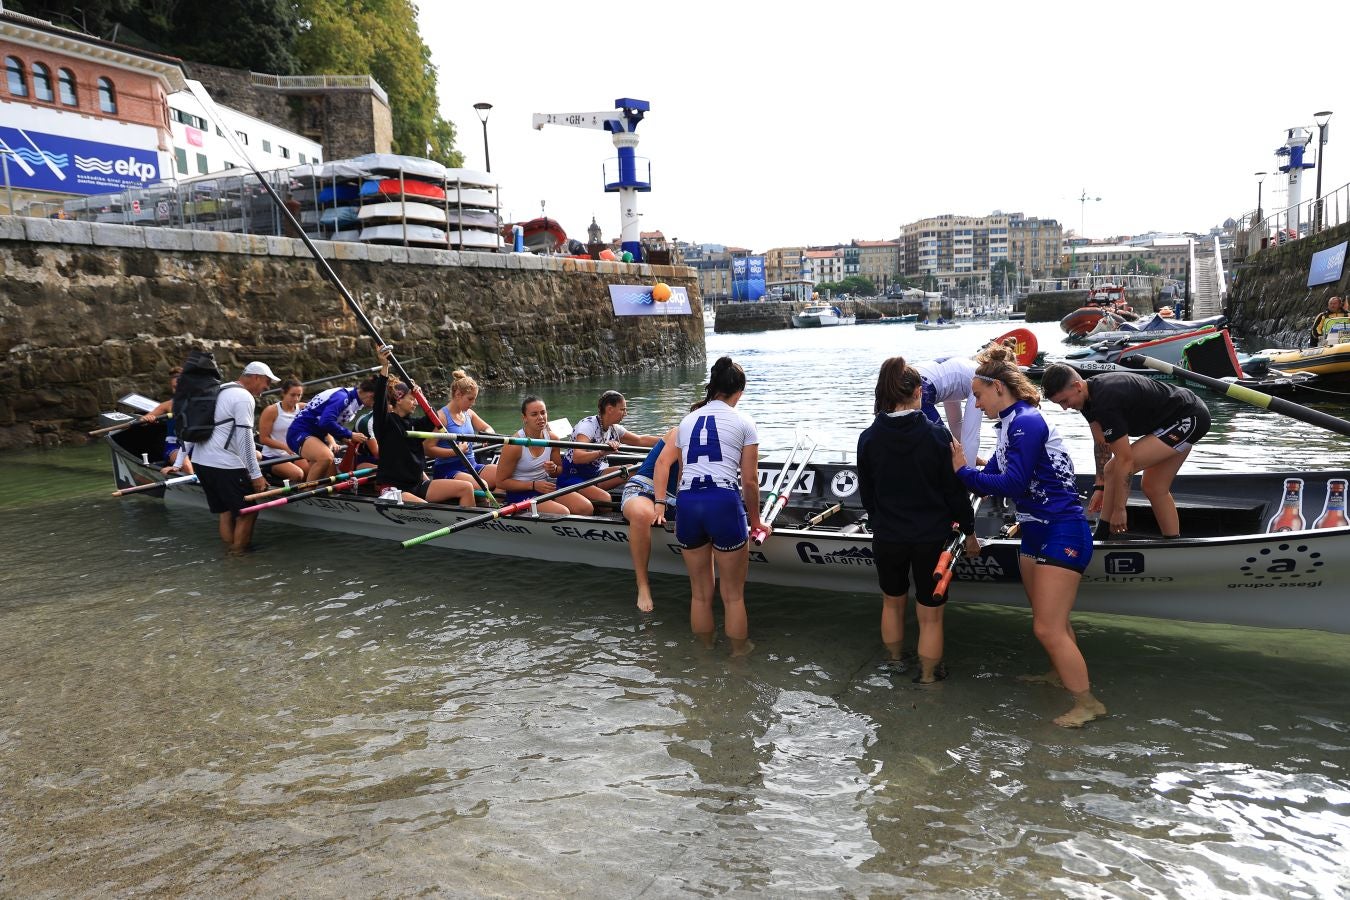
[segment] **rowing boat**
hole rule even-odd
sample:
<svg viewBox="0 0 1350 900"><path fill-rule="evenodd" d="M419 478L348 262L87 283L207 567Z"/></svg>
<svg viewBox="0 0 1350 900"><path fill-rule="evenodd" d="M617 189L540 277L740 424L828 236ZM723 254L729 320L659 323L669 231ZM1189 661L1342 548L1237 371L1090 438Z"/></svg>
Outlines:
<svg viewBox="0 0 1350 900"><path fill-rule="evenodd" d="M1097 543L1080 588L1076 608L1083 611L1269 627L1303 628L1350 633L1350 601L1343 586L1350 580L1350 526L1317 527L1323 496L1329 508L1342 503L1350 470L1179 475L1173 486L1185 538L1163 541L1146 499L1136 492L1129 500L1129 531ZM856 469L849 462L811 462L793 488L793 502L779 515L772 537L750 551L749 580L753 582L863 595L873 601L877 592L871 537L863 528ZM630 570L629 525L615 515L575 516L519 515L494 520L427 543L427 547ZM338 495L296 502L262 514L261 528L305 527L402 542L447 527L484 511L436 504L398 505L367 495ZM956 565L954 600L1024 606L1018 566L1018 542L994 537L1014 508L987 501L977 516L977 535L991 538L979 556L964 559ZM162 446L162 425L146 425L105 435L118 489L164 481L165 476L141 457ZM169 508L206 514L206 500L199 485L143 489L138 496L161 498ZM651 571L685 575L674 533L659 529L652 535ZM806 527L806 519L839 502L843 508L825 525ZM759 471L764 486L774 480L782 464L765 461ZM117 425L130 417L108 412L100 425ZM1079 476L1079 489L1090 490L1090 476ZM1288 523L1296 530L1267 533Z"/></svg>

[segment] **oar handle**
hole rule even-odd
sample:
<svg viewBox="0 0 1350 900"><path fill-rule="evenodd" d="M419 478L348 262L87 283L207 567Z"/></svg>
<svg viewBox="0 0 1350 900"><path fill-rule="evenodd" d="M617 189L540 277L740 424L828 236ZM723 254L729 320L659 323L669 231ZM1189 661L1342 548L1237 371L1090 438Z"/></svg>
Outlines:
<svg viewBox="0 0 1350 900"><path fill-rule="evenodd" d="M285 495L309 489L330 483L346 480L350 478L374 474L377 469L368 467L348 473L343 473L316 480L310 481L274 488L245 496L245 501L256 501Z"/></svg>
<svg viewBox="0 0 1350 900"><path fill-rule="evenodd" d="M160 481L133 486L113 491L111 495L120 497L133 493L159 488L164 488L196 482L198 477L194 474L173 477Z"/></svg>
<svg viewBox="0 0 1350 900"><path fill-rule="evenodd" d="M135 426L140 425L151 424L140 417L134 417L129 421L87 432L87 436L94 437L101 436ZM152 422L159 422L169 417L170 414L166 413L153 418Z"/></svg>
<svg viewBox="0 0 1350 900"><path fill-rule="evenodd" d="M414 439L433 439L466 443L488 443L532 447L544 447L564 449L578 449L590 451L608 449L606 445L585 442L486 434L459 434L443 432L408 431L407 436Z"/></svg>
<svg viewBox="0 0 1350 900"><path fill-rule="evenodd" d="M332 485L318 488L287 496L277 498L263 503L241 509L238 514L243 515L255 513L268 509L286 505L290 503L323 495L350 488L354 490L372 479L373 475L355 478Z"/></svg>
<svg viewBox="0 0 1350 900"><path fill-rule="evenodd" d="M538 503L554 499L612 479L621 477L626 478L636 466L624 466L614 471L547 493L523 500L453 524L402 542L403 548L409 548L472 527L525 510Z"/></svg>

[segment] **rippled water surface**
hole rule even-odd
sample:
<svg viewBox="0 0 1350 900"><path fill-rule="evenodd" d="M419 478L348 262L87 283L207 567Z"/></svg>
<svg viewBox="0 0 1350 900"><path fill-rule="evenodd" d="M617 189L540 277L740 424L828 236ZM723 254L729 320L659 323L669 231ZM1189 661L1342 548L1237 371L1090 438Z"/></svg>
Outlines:
<svg viewBox="0 0 1350 900"><path fill-rule="evenodd" d="M656 575L657 613L640 618L626 573L516 561L258 526L256 553L223 559L209 517L165 510L152 501L111 499L104 455L90 448L6 457L9 476L0 525L0 894L15 896L198 895L708 896L712 895L1190 897L1343 897L1350 878L1350 636L1078 616L1078 635L1111 716L1073 733L1047 722L1067 705L1062 692L1015 682L1014 675L1046 668L1024 610L952 604L948 612L948 681L926 689L880 671L876 598L749 587L753 655L735 661L690 639L683 580ZM764 425L766 448L788 447L798 422L843 448L869 418L872 376L886 354L940 355L1010 326L978 325L925 337L899 325L709 338L709 355L731 352L751 375L744 407ZM1312 466L1338 451L1338 441L1259 411L1224 407L1188 468ZM631 426L648 431L675 420L704 372L626 379ZM546 389L553 413L580 418L601 384ZM484 413L500 430L511 424L513 401L485 393ZM1086 444L1086 431L1071 415L1053 414L1073 444Z"/></svg>

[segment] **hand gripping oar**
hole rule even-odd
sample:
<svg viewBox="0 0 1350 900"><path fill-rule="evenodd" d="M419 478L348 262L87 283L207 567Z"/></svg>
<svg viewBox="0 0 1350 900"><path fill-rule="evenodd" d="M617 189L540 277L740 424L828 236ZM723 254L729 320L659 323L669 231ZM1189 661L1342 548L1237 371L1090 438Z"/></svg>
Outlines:
<svg viewBox="0 0 1350 900"><path fill-rule="evenodd" d="M376 468L362 468L353 473L343 473L316 480L279 487L248 495L244 499L248 501L255 501L273 498L349 479L349 478L375 474Z"/></svg>
<svg viewBox="0 0 1350 900"><path fill-rule="evenodd" d="M959 524L953 523L953 536L951 541L939 557L933 576L935 584L932 600L936 604L940 604L954 575L955 565L964 555L965 536L960 532ZM977 497L972 506L972 514L976 513L984 497Z"/></svg>
<svg viewBox="0 0 1350 900"><path fill-rule="evenodd" d="M318 488L279 498L239 510L240 515L255 513L265 509L281 506L293 502L330 494L347 489L355 489L374 478L374 474L344 481L329 486Z"/></svg>
<svg viewBox="0 0 1350 900"><path fill-rule="evenodd" d="M161 422L170 417L171 413L165 413L155 417L155 418L149 422L140 417L136 417L127 422L102 428L87 432L88 437L96 437L105 435L131 427L135 426L151 424L154 422Z"/></svg>
<svg viewBox="0 0 1350 900"><path fill-rule="evenodd" d="M773 485L762 505L761 514L761 520L768 516L783 486L784 481L801 446L802 438L799 433L790 452L780 468L774 480Z"/></svg>
<svg viewBox="0 0 1350 900"><path fill-rule="evenodd" d="M1200 374L1151 357L1134 354L1123 357L1120 363L1131 368L1149 368L1164 374L1202 385L1229 397L1261 408L1280 413L1303 422L1314 425L1344 436L1350 436L1350 423L1343 419L1276 397L1243 386L1239 383L1231 383Z"/></svg>
<svg viewBox="0 0 1350 900"><path fill-rule="evenodd" d="M329 382L347 379L377 371L382 367L377 365L338 374L326 376L301 382L300 387L306 387ZM281 387L267 388L262 392L262 396L282 391ZM422 358L415 357L404 362L410 363Z"/></svg>
<svg viewBox="0 0 1350 900"><path fill-rule="evenodd" d="M164 487L164 488L197 482L197 476L192 474L168 478L162 481L147 483L113 491L111 495L120 497L133 493Z"/></svg>
<svg viewBox="0 0 1350 900"><path fill-rule="evenodd" d="M409 431L406 436L416 439L433 439L444 440L452 436L454 441L468 443L488 443L534 447L542 447L589 450L608 449L607 445L590 442L570 441L489 434L453 434L446 432Z"/></svg>
<svg viewBox="0 0 1350 900"><path fill-rule="evenodd" d="M767 516L762 517L764 524L771 525L778 514L786 505L793 492L793 488L798 482L810 460L817 446L817 442L812 440L811 444L804 455L800 463L784 486L783 491L776 499ZM750 538L757 545L761 545L767 537L767 532L761 528L757 528L752 531Z"/></svg>
<svg viewBox="0 0 1350 900"><path fill-rule="evenodd" d="M233 129L224 122L214 102L200 82L192 80L185 71L185 83L189 90L202 106L205 113L218 127L218 131L239 159L243 160L272 200L283 219L287 221L313 257L321 275L333 285L356 320L379 348L387 345L358 302L346 287L312 241L295 215L284 203L270 182L254 164L248 151L239 142ZM429 420L443 427L444 424L418 387L390 351L390 363L403 382L411 386L413 395L419 407ZM452 442L451 446L468 472L481 490L490 490L457 443Z"/></svg>
<svg viewBox="0 0 1350 900"><path fill-rule="evenodd" d="M523 511L540 502L547 501L617 477L626 478L637 466L624 466L615 471L608 473L544 494L504 506L439 529L435 531L401 542L405 549L472 527Z"/></svg>

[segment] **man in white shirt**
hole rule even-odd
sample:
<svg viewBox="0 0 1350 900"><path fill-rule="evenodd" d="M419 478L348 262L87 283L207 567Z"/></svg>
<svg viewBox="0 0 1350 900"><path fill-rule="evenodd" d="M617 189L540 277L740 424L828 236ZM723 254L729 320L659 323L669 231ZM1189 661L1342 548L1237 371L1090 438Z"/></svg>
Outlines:
<svg viewBox="0 0 1350 900"><path fill-rule="evenodd" d="M189 447L195 473L206 495L210 510L219 515L219 534L233 553L242 553L248 549L257 515L238 515L247 504L245 495L266 489L255 449L255 418L256 400L267 387L280 380L266 363L255 361L248 364L237 381L222 385L216 399L214 415L215 427L210 437Z"/></svg>

